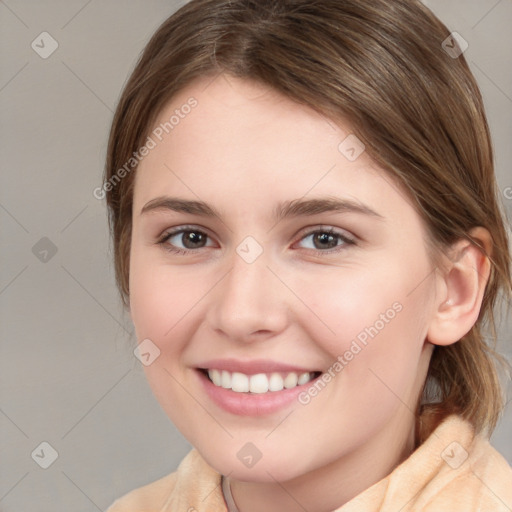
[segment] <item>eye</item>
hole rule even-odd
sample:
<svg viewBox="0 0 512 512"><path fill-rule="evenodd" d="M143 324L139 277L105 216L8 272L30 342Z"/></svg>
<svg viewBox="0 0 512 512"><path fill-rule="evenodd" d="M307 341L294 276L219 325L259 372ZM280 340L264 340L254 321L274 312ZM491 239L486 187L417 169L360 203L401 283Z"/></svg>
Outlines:
<svg viewBox="0 0 512 512"><path fill-rule="evenodd" d="M204 232L191 226L186 226L166 233L156 242L170 252L184 255L193 253L195 250L208 247L207 242L209 236ZM305 247L320 253L328 254L342 250L347 246L356 245L356 241L346 235L331 228L320 228L306 233L299 241L310 239L313 247ZM179 247L180 242L183 247Z"/></svg>
<svg viewBox="0 0 512 512"><path fill-rule="evenodd" d="M182 227L180 229L165 233L161 239L157 243L162 245L167 250L174 253L183 254L187 254L194 251L194 249L199 249L205 247L206 241L208 239L208 235L202 231L192 227ZM176 246L180 241L184 247L182 248Z"/></svg>
<svg viewBox="0 0 512 512"><path fill-rule="evenodd" d="M347 246L356 244L355 240L340 232L338 232L332 228L323 229L317 229L308 233L300 239L302 240L310 240L310 247L306 248L325 253L337 252Z"/></svg>

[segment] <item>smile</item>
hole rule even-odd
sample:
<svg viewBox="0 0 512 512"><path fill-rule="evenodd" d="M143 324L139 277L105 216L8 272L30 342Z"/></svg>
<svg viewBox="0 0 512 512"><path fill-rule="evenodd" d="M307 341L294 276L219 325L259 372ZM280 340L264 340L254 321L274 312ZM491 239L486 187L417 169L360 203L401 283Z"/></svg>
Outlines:
<svg viewBox="0 0 512 512"><path fill-rule="evenodd" d="M306 384L320 375L320 372L305 372L301 373L293 372L283 372L261 373L249 375L239 372L230 372L225 370L209 369L204 371L213 384L218 387L231 390L238 393L250 393L261 394L281 391L284 389L291 389Z"/></svg>

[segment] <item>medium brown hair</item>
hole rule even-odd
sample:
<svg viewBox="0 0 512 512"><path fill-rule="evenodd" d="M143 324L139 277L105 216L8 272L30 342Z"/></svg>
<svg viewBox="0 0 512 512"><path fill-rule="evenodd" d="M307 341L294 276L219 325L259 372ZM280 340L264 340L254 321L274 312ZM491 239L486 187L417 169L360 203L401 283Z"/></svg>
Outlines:
<svg viewBox="0 0 512 512"><path fill-rule="evenodd" d="M428 230L429 245L438 255L457 240L468 239L485 252L482 244L468 236L472 227L484 226L492 236L491 272L476 325L457 344L434 347L422 401L418 406L418 438L421 442L445 416L456 411L471 422L477 431L493 431L504 405L495 362L505 360L493 351L496 338L493 310L502 290L509 297L512 288L507 235L499 202L493 163L493 152L481 94L463 55L449 55L441 46L451 32L418 0L192 0L167 19L148 42L120 97L111 128L104 179L110 226L113 239L116 279L124 305L129 306L129 257L131 237L134 172L117 173L144 143L159 113L175 94L197 78L226 73L263 84L333 120L346 120L375 162L407 191ZM483 327L491 327L490 344L484 339ZM429 397L435 388L435 401Z"/></svg>

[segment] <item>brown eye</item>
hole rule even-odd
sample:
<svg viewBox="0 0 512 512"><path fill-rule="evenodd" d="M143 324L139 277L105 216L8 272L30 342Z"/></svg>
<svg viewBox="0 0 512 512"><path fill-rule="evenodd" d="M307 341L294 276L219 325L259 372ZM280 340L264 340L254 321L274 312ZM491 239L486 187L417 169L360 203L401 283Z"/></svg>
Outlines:
<svg viewBox="0 0 512 512"><path fill-rule="evenodd" d="M209 237L206 233L196 229L182 229L184 228L167 233L157 242L162 245L167 251L183 254L208 246L206 244Z"/></svg>
<svg viewBox="0 0 512 512"><path fill-rule="evenodd" d="M322 252L326 252L337 247L343 248L344 247L355 244L354 240L341 233L337 232L332 229L319 229L311 232L305 235L301 240L311 239L310 247L306 247L306 248Z"/></svg>
<svg viewBox="0 0 512 512"><path fill-rule="evenodd" d="M206 241L207 236L203 233L195 231L184 231L181 233L182 239L181 237L182 242L187 249L194 249L199 247L203 247Z"/></svg>
<svg viewBox="0 0 512 512"><path fill-rule="evenodd" d="M316 245L316 248L325 249L329 249L337 246L338 245L337 241L339 237L337 235L333 235L329 233L315 233L313 236L313 244Z"/></svg>

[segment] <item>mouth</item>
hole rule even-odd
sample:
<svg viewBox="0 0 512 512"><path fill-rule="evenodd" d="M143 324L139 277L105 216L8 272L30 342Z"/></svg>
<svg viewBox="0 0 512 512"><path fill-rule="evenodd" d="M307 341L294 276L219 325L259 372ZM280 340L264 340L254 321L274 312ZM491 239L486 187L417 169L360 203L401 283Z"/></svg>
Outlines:
<svg viewBox="0 0 512 512"><path fill-rule="evenodd" d="M226 389L236 393L249 394L270 394L302 386L314 380L320 376L322 372L318 371L304 372L300 373L296 372L279 372L248 374L212 368L197 368L215 387Z"/></svg>
<svg viewBox="0 0 512 512"><path fill-rule="evenodd" d="M309 386L314 386L323 373L301 366L295 366L277 361L265 360L254 360L248 361L229 359L218 359L205 362L195 368L200 383L207 397L217 406L227 412L238 417L266 417L291 407L299 405L298 398Z"/></svg>

